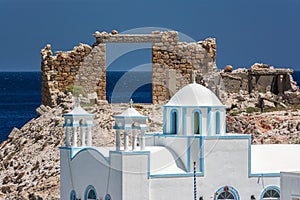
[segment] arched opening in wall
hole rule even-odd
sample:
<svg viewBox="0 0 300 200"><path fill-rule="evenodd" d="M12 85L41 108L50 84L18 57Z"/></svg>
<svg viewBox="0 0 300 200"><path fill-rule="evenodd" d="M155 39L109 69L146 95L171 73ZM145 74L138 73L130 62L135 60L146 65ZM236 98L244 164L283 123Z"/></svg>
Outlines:
<svg viewBox="0 0 300 200"><path fill-rule="evenodd" d="M97 196L95 188L92 186L88 186L88 188L86 190L85 196L85 200L96 200L97 198Z"/></svg>
<svg viewBox="0 0 300 200"><path fill-rule="evenodd" d="M216 194L216 198L214 199L221 200L239 200L240 198L237 190L234 188L230 186L225 186L221 188L214 194Z"/></svg>
<svg viewBox="0 0 300 200"><path fill-rule="evenodd" d="M170 134L177 134L178 132L178 113L176 109L173 109L170 114Z"/></svg>
<svg viewBox="0 0 300 200"><path fill-rule="evenodd" d="M107 68L106 73L106 99L111 103L127 103L131 98L137 103L152 103L152 43L106 43L106 64Z"/></svg>
<svg viewBox="0 0 300 200"><path fill-rule="evenodd" d="M196 134L202 134L202 115L200 111L196 111L194 112L193 113L193 133Z"/></svg>
<svg viewBox="0 0 300 200"><path fill-rule="evenodd" d="M279 187L275 186L270 186L266 188L265 188L262 193L262 198L260 199L265 200L280 200L280 191Z"/></svg>
<svg viewBox="0 0 300 200"><path fill-rule="evenodd" d="M215 120L216 126L215 124L216 128L216 134L221 134L221 121L220 117L221 119L220 112L221 111L216 111L216 115L215 113L216 117L216 122Z"/></svg>
<svg viewBox="0 0 300 200"><path fill-rule="evenodd" d="M76 193L73 189L70 194L70 200L76 200Z"/></svg>

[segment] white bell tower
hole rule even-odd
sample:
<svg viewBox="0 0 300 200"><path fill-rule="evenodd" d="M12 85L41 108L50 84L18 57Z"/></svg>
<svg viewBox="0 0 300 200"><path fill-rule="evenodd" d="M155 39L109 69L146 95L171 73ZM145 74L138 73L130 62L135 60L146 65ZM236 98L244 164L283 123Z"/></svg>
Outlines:
<svg viewBox="0 0 300 200"><path fill-rule="evenodd" d="M93 121L94 114L89 114L89 113L83 109L80 105L80 99L78 99L73 110L72 111L68 113L63 115L65 120L64 121L64 125L66 128L66 147L76 147L78 146L77 141L77 134L79 128L80 136L80 146L92 146L92 126L94 126ZM72 132L72 144L70 144L70 132ZM86 144L86 140L87 138L87 142Z"/></svg>
<svg viewBox="0 0 300 200"><path fill-rule="evenodd" d="M139 137L140 150L144 150L145 148L145 132L148 128L146 122L147 124L147 116L142 115L137 111L133 108L133 103L132 98L129 103L130 107L122 113L123 114L112 116L115 120L115 126L113 127L116 131L116 151L120 151L120 132L124 130L124 150L127 151L129 150L128 144L129 142L129 135L131 132L132 136L132 151L138 150L137 149L137 137Z"/></svg>

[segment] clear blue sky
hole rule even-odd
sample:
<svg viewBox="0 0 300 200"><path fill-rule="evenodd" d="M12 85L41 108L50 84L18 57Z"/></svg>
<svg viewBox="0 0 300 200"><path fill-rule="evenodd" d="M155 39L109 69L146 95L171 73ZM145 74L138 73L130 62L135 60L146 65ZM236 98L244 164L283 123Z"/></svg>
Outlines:
<svg viewBox="0 0 300 200"><path fill-rule="evenodd" d="M220 69L229 64L238 67L248 67L255 62L261 62L270 64L276 67L288 67L300 70L299 50L300 44L300 28L299 24L300 18L300 0L254 0L250 1L242 0L190 0L180 1L146 0L25 0L0 0L0 71L40 71L40 50L48 43L52 44L52 51L70 50L80 42L92 45L95 39L91 34L97 30L110 32L113 28L120 32L135 28L146 27L163 27L179 31L191 37L197 41L214 36L217 40L217 64Z"/></svg>

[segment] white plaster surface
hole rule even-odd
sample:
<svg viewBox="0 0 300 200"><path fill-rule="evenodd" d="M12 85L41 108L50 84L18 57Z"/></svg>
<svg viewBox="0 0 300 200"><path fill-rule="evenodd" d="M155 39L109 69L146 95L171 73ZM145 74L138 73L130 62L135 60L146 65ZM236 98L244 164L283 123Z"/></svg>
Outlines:
<svg viewBox="0 0 300 200"><path fill-rule="evenodd" d="M300 169L300 145L284 144L266 144L262 145L251 145L251 165L252 173L280 173L280 171L296 171Z"/></svg>
<svg viewBox="0 0 300 200"><path fill-rule="evenodd" d="M184 87L177 92L170 100L166 105L167 106L223 106L223 105L214 93L207 88L199 84L193 83Z"/></svg>
<svg viewBox="0 0 300 200"><path fill-rule="evenodd" d="M284 200L299 200L300 198L300 173L299 171L297 172L281 172L280 180L281 190L281 199Z"/></svg>

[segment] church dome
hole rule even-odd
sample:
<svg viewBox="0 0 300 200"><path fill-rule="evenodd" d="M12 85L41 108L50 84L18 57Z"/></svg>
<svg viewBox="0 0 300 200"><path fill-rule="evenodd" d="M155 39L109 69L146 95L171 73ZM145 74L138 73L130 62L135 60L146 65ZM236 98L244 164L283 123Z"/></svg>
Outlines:
<svg viewBox="0 0 300 200"><path fill-rule="evenodd" d="M212 91L205 87L201 85L196 83L192 83L184 87L177 92L170 100L166 105L167 106L224 106L218 98Z"/></svg>

